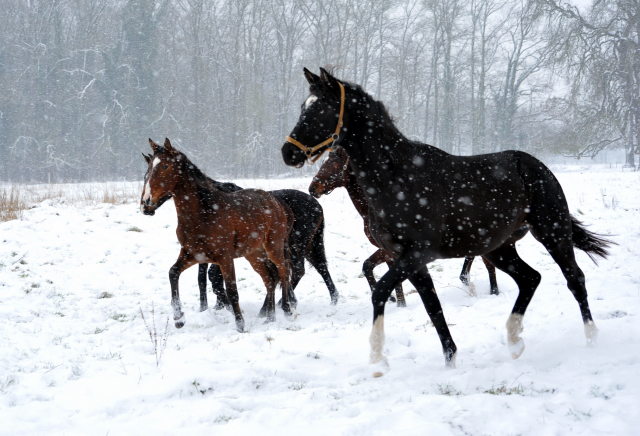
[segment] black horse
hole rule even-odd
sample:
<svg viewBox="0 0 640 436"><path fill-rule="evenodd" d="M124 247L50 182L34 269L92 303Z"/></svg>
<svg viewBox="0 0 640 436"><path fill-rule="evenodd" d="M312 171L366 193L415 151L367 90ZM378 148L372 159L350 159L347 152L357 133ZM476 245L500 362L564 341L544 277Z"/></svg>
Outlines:
<svg viewBox="0 0 640 436"><path fill-rule="evenodd" d="M611 242L589 231L571 215L561 186L553 174L542 162L525 152L511 151L475 156L454 156L434 147L407 139L395 126L383 104L373 99L359 86L339 81L322 68L319 77L305 69L304 74L310 85L310 95L303 104L299 120L282 148L283 160L290 166L300 167L332 147L343 147L349 157L358 180L368 197L371 231L379 245L394 255L395 263L377 284L373 296L373 328L370 338L372 363L380 367L373 375L380 376L387 366L382 350L384 339L383 319L385 304L394 287L406 279L410 280L418 292L441 340L447 366L455 366L456 347L448 328L426 264L436 259L484 255L492 264L512 277L518 286L519 294L506 325L510 350L515 359L525 350L521 337L523 316L541 279L540 275L519 257L514 243L528 230L545 247L565 276L567 285L579 304L588 343L596 341L597 331L589 309L584 275L575 261L574 246L592 255L604 257L608 254L606 248Z"/></svg>
<svg viewBox="0 0 640 436"><path fill-rule="evenodd" d="M293 214L294 218L292 229L288 239L291 255L291 265L292 275L289 290L289 301L292 307L297 307L297 301L294 290L305 273L305 259L315 268L322 277L329 291L332 305L337 304L339 294L329 273L324 244L324 216L322 207L318 201L310 195L299 190L283 189L268 192L284 206L289 208ZM217 299L214 309L218 310L223 308L232 309L225 290L223 277L219 265L211 264L208 270L208 276ZM207 287L207 263L199 263L198 280L200 295L200 311L208 310ZM236 192L244 189L234 183L226 182L220 182L207 178L218 189L226 193ZM152 210L148 209L141 201L141 210L148 215L153 215L155 210L171 198L170 194L158 200L158 205ZM150 161L151 156L143 154L145 160ZM148 172L145 176L145 184L148 177ZM264 310L267 302L265 298Z"/></svg>

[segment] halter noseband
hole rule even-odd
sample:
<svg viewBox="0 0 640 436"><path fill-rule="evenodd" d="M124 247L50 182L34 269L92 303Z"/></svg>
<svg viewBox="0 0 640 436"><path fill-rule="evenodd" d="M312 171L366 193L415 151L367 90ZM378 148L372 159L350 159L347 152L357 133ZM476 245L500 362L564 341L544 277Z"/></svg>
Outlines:
<svg viewBox="0 0 640 436"><path fill-rule="evenodd" d="M305 153L307 163L312 164L316 162L327 150L332 151L331 146L322 151L319 155L314 158L312 158L313 153L330 143L333 146L339 137L340 131L343 125L343 118L345 98L345 91L343 86L339 81L338 83L341 93L341 98L339 118L335 132L331 137L313 147L307 147L295 139L289 136L286 137L286 142L293 144Z"/></svg>

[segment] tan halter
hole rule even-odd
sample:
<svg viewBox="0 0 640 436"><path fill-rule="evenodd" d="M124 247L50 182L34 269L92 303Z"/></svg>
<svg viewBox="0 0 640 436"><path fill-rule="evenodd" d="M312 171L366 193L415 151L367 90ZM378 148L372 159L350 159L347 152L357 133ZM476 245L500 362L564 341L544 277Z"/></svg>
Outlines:
<svg viewBox="0 0 640 436"><path fill-rule="evenodd" d="M307 163L312 164L316 162L327 150L332 151L331 146L321 152L317 157L312 158L313 153L330 143L334 143L338 140L341 129L343 125L343 118L345 98L345 91L343 86L339 81L338 83L341 93L341 98L339 118L335 132L331 137L313 147L307 147L295 139L289 136L286 137L286 141L296 146L304 152L306 156Z"/></svg>

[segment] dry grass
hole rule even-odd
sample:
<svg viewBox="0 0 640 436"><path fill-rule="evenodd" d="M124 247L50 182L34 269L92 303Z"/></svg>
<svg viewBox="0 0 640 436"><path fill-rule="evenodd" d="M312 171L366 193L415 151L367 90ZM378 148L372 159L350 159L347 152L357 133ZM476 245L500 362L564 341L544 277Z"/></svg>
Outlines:
<svg viewBox="0 0 640 436"><path fill-rule="evenodd" d="M101 184L55 185L33 185L17 184L0 186L0 221L8 221L21 218L25 210L46 200L58 200L62 203L73 205L99 204L103 203L115 205L126 204L136 201L140 194L140 187L135 183L103 183Z"/></svg>
<svg viewBox="0 0 640 436"><path fill-rule="evenodd" d="M7 187L5 186L0 188L0 221L4 222L21 218L24 211L28 206L23 194L19 188L14 185Z"/></svg>

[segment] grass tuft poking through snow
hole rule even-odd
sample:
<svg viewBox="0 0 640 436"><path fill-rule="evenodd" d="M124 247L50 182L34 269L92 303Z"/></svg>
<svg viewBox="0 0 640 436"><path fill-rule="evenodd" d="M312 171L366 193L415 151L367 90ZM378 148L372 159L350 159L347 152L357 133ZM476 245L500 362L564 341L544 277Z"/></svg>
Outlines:
<svg viewBox="0 0 640 436"><path fill-rule="evenodd" d="M169 316L167 316L166 321L164 333L158 339L158 334L155 323L155 309L152 301L151 318L151 328L146 320L144 313L141 307L139 310L150 337L151 343L153 347L156 360L156 366L159 366L164 352L166 348L168 336Z"/></svg>

